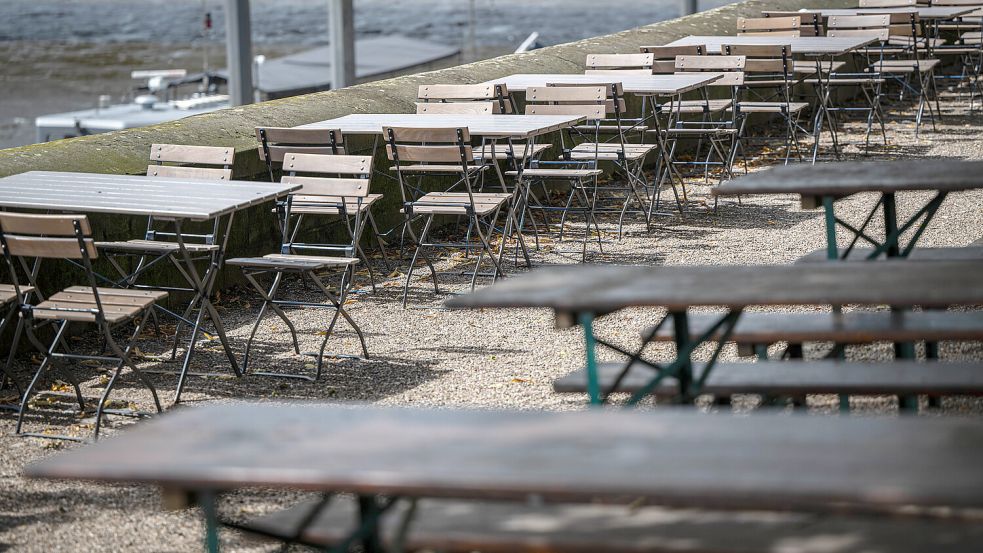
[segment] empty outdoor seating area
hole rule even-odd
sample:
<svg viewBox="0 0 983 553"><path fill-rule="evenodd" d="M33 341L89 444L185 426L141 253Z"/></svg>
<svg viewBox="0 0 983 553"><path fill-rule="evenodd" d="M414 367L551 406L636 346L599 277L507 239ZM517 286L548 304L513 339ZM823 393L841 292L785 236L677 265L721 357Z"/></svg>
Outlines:
<svg viewBox="0 0 983 553"><path fill-rule="evenodd" d="M978 552L983 514L983 186L983 0L860 0L854 8L805 2L779 11L740 2L720 34L663 36L655 31L579 46L574 72L531 72L537 53L518 54L490 73L441 71L400 78L401 103L389 110L355 108L325 119L256 110L220 144L146 130L138 169L45 166L0 176L0 445L13 486L36 479L77 505L129 493L133 504L108 498L98 512L36 518L47 528L105 522L117 511L152 521L195 521L195 535L153 544L156 550L294 550L356 551L770 553ZM356 86L303 98L327 104L344 94L383 94Z"/></svg>

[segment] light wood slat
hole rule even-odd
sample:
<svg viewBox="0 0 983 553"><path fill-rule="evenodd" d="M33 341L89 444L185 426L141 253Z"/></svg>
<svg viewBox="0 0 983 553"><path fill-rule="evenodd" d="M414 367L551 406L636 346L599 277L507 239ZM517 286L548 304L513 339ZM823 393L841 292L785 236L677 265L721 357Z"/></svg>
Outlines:
<svg viewBox="0 0 983 553"><path fill-rule="evenodd" d="M262 142L262 134L266 135L268 143L274 144L281 143L298 146L303 145L311 146L316 145L329 145L333 143L339 148L344 148L344 136L340 131L334 133L334 142L330 131L338 129L301 129L293 127L288 128L282 127L255 127L257 141Z"/></svg>
<svg viewBox="0 0 983 553"><path fill-rule="evenodd" d="M457 126L424 128L420 127L407 127L389 126L383 127L383 133L387 138L391 130L395 137L396 142L417 142L433 144L441 143L450 144L456 144L460 141L469 142L471 138L468 127Z"/></svg>
<svg viewBox="0 0 983 553"><path fill-rule="evenodd" d="M25 468L25 476L163 485L181 491L268 487L395 496L526 500L532 495L550 501L650 504L697 508L778 509L783 511L891 513L899 509L946 506L950 509L924 510L926 516L949 517L962 509L983 509L983 472L978 469L983 453L983 420L959 417L827 417L763 414L739 417L666 409L652 411L590 410L568 412L390 408L308 404L238 403L172 411L143 425L138 432L128 432L90 446L57 453Z"/></svg>
<svg viewBox="0 0 983 553"><path fill-rule="evenodd" d="M827 18L835 16L848 16L864 14L883 14L916 12L920 19L935 20L953 19L960 16L972 13L979 6L937 6L925 7L921 6L916 8L909 7L891 8L819 8L805 9L802 13L817 13Z"/></svg>
<svg viewBox="0 0 983 553"><path fill-rule="evenodd" d="M771 32L778 31L799 31L803 25L802 17L776 17L754 18L738 18L737 25L738 32L742 33L746 32L759 31Z"/></svg>
<svg viewBox="0 0 983 553"><path fill-rule="evenodd" d="M231 180L232 174L232 169L191 167L179 166L149 165L147 169L147 175L155 177L173 177L193 179L200 179Z"/></svg>
<svg viewBox="0 0 983 553"><path fill-rule="evenodd" d="M344 178L306 177L298 176L286 176L281 179L283 183L300 185L303 187L295 193L315 197L332 196L365 197L369 194L369 179ZM297 201L297 195L293 201Z"/></svg>
<svg viewBox="0 0 983 553"><path fill-rule="evenodd" d="M607 97L606 86L545 86L543 87L531 87L526 90L526 97L527 101L543 102L582 102L586 103L593 102L597 103L606 101Z"/></svg>
<svg viewBox="0 0 983 553"><path fill-rule="evenodd" d="M339 128L349 134L375 135L382 134L384 127L415 128L446 128L466 127L473 136L524 139L557 131L571 125L581 122L582 119L570 116L484 115L397 114L354 114L343 117L304 125L299 128Z"/></svg>
<svg viewBox="0 0 983 553"><path fill-rule="evenodd" d="M478 100L485 99L492 100L497 98L495 87L496 83L490 84L441 84L421 85L418 89L418 98L429 100Z"/></svg>
<svg viewBox="0 0 983 553"><path fill-rule="evenodd" d="M262 146L257 147L257 152L261 161L266 161L267 151L269 152L270 161L277 163L281 163L287 155L292 153L303 154L328 155L336 155L345 151L343 145L338 147L326 146L279 145L275 144L269 144L265 150Z"/></svg>
<svg viewBox="0 0 983 553"><path fill-rule="evenodd" d="M165 144L153 144L151 147L150 160L158 162L191 163L209 165L232 165L234 156L234 147L217 147Z"/></svg>
<svg viewBox="0 0 983 553"><path fill-rule="evenodd" d="M470 145L463 148L463 152L459 146L434 146L400 145L396 144L395 149L389 145L385 146L390 161L398 158L400 162L437 163L457 163L465 162L469 164L475 159Z"/></svg>
<svg viewBox="0 0 983 553"><path fill-rule="evenodd" d="M15 213L0 213L0 227L5 233L18 234L75 237L77 231L74 223L78 222L79 229L84 236L90 236L92 232L88 218L83 215L62 215Z"/></svg>
<svg viewBox="0 0 983 553"><path fill-rule="evenodd" d="M638 54L589 54L586 59L586 67L589 69L616 69L639 68L651 68L654 58L652 54L646 53L640 53Z"/></svg>
<svg viewBox="0 0 983 553"><path fill-rule="evenodd" d="M76 238L52 238L16 235L7 235L5 238L10 254L14 256L69 259L82 259L82 255L79 242ZM88 256L94 259L98 257L93 239L87 238L82 240Z"/></svg>
<svg viewBox="0 0 983 553"><path fill-rule="evenodd" d="M862 48L876 42L876 38L868 36L852 37L797 37L737 36L719 36L693 35L672 42L667 46L685 46L702 45L706 47L706 53L715 54L721 51L721 47L725 44L757 44L790 45L794 55L844 55Z"/></svg>
<svg viewBox="0 0 983 553"><path fill-rule="evenodd" d="M686 93L703 87L719 78L711 73L702 75L624 75L619 80L625 92L630 94L670 96ZM544 87L551 83L562 82L570 84L595 84L602 85L607 84L611 80L604 75L574 74L515 74L498 80L504 81L512 92L521 92L532 87Z"/></svg>
<svg viewBox="0 0 983 553"><path fill-rule="evenodd" d="M537 105L527 104L524 111L528 115L565 115L578 116L590 120L603 119L607 113L606 105L602 104L596 105Z"/></svg>
<svg viewBox="0 0 983 553"><path fill-rule="evenodd" d="M322 173L359 175L368 176L372 174L372 156L306 154L296 153L289 154L284 158L283 167L284 172Z"/></svg>
<svg viewBox="0 0 983 553"><path fill-rule="evenodd" d="M429 103L416 103L416 110L418 114L457 114L480 115L490 115L496 112L497 103L493 102L433 102Z"/></svg>
<svg viewBox="0 0 983 553"><path fill-rule="evenodd" d="M296 188L290 185L236 181L197 180L193 179L39 171L32 171L0 178L0 206L7 208L142 215L198 220L207 220L281 197Z"/></svg>

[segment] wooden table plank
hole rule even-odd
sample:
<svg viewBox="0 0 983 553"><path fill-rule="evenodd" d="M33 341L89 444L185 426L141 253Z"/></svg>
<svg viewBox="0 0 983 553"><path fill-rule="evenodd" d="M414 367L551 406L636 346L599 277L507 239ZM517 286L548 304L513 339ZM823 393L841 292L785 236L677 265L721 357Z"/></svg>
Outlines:
<svg viewBox="0 0 983 553"><path fill-rule="evenodd" d="M845 162L810 165L794 165L770 168L726 182L715 188L713 192L720 195L740 195L793 193L805 196L847 196L862 192L891 192L921 190L934 190L952 192L983 188L983 161L961 161L921 159L883 162Z"/></svg>
<svg viewBox="0 0 983 553"><path fill-rule="evenodd" d="M47 458L26 468L27 476L155 484L183 490L216 490L255 486L409 496L524 499L533 494L552 500L588 501L594 498L707 508L826 510L859 509L885 512L905 505L983 508L983 472L978 469L983 453L983 420L956 418L836 418L767 414L737 417L668 409L657 412L602 411L562 412L508 412L468 410L428 410L266 403L207 406L169 413L110 440Z"/></svg>
<svg viewBox="0 0 983 553"><path fill-rule="evenodd" d="M793 54L802 55L814 55L837 56L844 55L876 42L876 38L868 37L779 37L757 36L717 36L695 35L679 39L669 44L669 46L682 46L705 45L707 54L719 54L722 46L727 44L770 45L790 45Z"/></svg>
<svg viewBox="0 0 983 553"><path fill-rule="evenodd" d="M504 83L511 92L524 92L529 88L546 86L550 84L606 84L616 81L621 83L626 93L645 95L673 96L701 88L720 79L723 75L712 73L697 74L665 75L619 75L615 78L610 75L592 74L515 74L481 83L488 85Z"/></svg>
<svg viewBox="0 0 983 553"><path fill-rule="evenodd" d="M876 263L804 264L785 266L710 266L688 267L564 266L545 268L495 284L474 293L448 299L445 305L455 308L486 308L547 307L565 313L606 313L633 306L659 306L678 311L696 306L841 305L849 304L911 306L973 305L983 303L983 262L950 262L928 263L891 260Z"/></svg>
<svg viewBox="0 0 983 553"><path fill-rule="evenodd" d="M222 181L156 177L63 172L32 171L0 178L0 207L15 209L27 209L132 215L148 215L195 220L207 220L281 197L300 187L295 185L240 181Z"/></svg>
<svg viewBox="0 0 983 553"><path fill-rule="evenodd" d="M584 121L584 117L561 115L479 115L463 114L459 115L390 113L388 114L353 114L338 118L302 125L296 128L324 128L339 129L346 134L381 135L383 126L421 128L467 127L472 135L493 138L511 138L524 139L557 131Z"/></svg>

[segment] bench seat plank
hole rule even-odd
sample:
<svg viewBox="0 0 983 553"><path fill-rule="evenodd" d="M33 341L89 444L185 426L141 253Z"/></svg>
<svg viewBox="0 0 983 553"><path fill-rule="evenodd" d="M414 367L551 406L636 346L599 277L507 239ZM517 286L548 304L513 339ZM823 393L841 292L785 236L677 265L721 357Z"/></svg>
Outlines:
<svg viewBox="0 0 983 553"><path fill-rule="evenodd" d="M446 553L585 553L602 551L616 553L756 553L771 551L786 551L800 553L871 553L885 551L896 553L961 553L975 551L983 536L983 525L906 519L818 516L785 512L729 512L669 509L649 506L552 504L533 506L524 504L421 499L406 537L405 549L442 551ZM355 522L358 508L353 500L338 498L320 513L302 537L300 542L324 549L338 544ZM312 500L249 522L245 527L267 536L287 538L316 505ZM384 517L381 535L385 549L393 551L399 526L408 509L408 502L402 502Z"/></svg>
<svg viewBox="0 0 983 553"><path fill-rule="evenodd" d="M800 343L807 342L868 343L880 341L904 342L926 340L930 341L951 340L983 340L983 312L949 312L945 311L895 312L849 312L845 313L817 312L794 313L752 312L742 313L729 340L739 344L761 345L782 342ZM721 315L709 313L689 313L691 339L696 339L720 319ZM672 327L664 325L654 336L654 341L673 341ZM649 328L642 334L647 336L652 332ZM721 337L719 331L712 339Z"/></svg>
<svg viewBox="0 0 983 553"><path fill-rule="evenodd" d="M754 394L798 396L808 394L894 395L926 394L931 395L983 395L983 365L977 363L900 361L880 363L829 361L757 362L753 363L718 363L703 386L702 393L723 396L738 394ZM656 372L640 363L635 363L616 391L634 393L647 385ZM559 393L585 393L587 389L586 369L580 369L554 382L554 390ZM608 390L623 367L621 363L601 363L599 367L599 380L602 390ZM677 388L671 379L654 392L658 396L672 395ZM698 376L704 368L697 364L693 373Z"/></svg>
<svg viewBox="0 0 983 553"><path fill-rule="evenodd" d="M983 243L975 244L967 247L919 248L914 248L906 259L912 261L940 262L945 261L978 261L983 260ZM795 263L816 263L829 261L826 249L819 249L799 258ZM873 248L862 247L853 249L847 258L839 261L867 261L867 257L874 252Z"/></svg>

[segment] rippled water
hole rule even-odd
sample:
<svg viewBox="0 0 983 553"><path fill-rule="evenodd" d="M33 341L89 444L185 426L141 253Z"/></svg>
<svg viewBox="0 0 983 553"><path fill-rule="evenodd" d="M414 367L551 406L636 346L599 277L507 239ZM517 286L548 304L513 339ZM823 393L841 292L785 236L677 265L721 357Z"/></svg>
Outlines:
<svg viewBox="0 0 983 553"><path fill-rule="evenodd" d="M128 75L132 69L184 68L193 71L201 69L203 12L212 12L213 29L208 38L210 63L223 65L224 23L223 0L0 0L0 75L0 148L30 143L35 139L33 120L39 115L93 107L104 93L116 101L129 93L133 84ZM537 31L546 46L614 32L678 16L681 3L676 0L475 0L476 20L474 44L477 55L491 55L513 49L532 32ZM468 0L355 0L357 35L364 36L398 33L464 48L466 58L471 57ZM327 40L327 0L251 0L254 52L270 56L283 55ZM709 8L731 3L727 0L703 0L700 7Z"/></svg>
<svg viewBox="0 0 983 553"><path fill-rule="evenodd" d="M200 39L204 10L212 11L216 39L220 39L224 25L222 0L1 0L0 8L0 40L58 40L88 42L186 42ZM520 41L532 31L540 32L545 43L554 44L617 31L677 16L680 4L677 0L475 0L477 16L476 38L477 44L494 46ZM452 44L459 44L466 40L468 25L468 0L356 0L356 28L361 35L397 32ZM326 0L252 0L254 35L256 43L282 43L303 44L323 41L327 32ZM725 0L705 0L700 7L708 8L729 3Z"/></svg>

